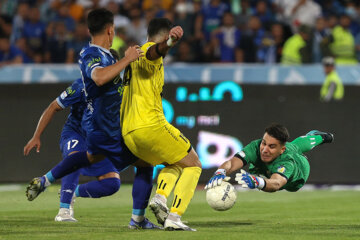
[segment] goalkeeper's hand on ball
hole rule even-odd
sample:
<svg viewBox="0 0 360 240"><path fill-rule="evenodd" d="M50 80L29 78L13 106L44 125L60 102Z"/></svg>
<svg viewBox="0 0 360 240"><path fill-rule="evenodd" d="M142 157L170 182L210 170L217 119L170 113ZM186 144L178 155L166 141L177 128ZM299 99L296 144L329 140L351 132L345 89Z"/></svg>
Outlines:
<svg viewBox="0 0 360 240"><path fill-rule="evenodd" d="M265 180L261 177L255 176L250 174L244 170L241 169L240 173L237 173L236 176L235 180L243 187L246 188L254 189L256 188L261 190L261 189L265 188L266 184Z"/></svg>
<svg viewBox="0 0 360 240"><path fill-rule="evenodd" d="M205 189L208 189L221 185L222 181L229 181L230 179L230 177L227 177L226 174L226 170L224 169L218 169L210 179L208 183L206 184Z"/></svg>

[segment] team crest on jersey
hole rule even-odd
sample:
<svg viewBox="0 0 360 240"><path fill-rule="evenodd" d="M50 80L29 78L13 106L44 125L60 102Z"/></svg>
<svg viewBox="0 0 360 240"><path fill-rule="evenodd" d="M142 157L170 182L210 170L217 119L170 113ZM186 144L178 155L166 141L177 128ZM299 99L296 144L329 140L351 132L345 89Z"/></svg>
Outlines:
<svg viewBox="0 0 360 240"><path fill-rule="evenodd" d="M282 173L284 173L286 170L287 169L283 166L279 166L277 170L277 172Z"/></svg>
<svg viewBox="0 0 360 240"><path fill-rule="evenodd" d="M77 91L75 90L73 90L71 86L66 89L67 95L71 96L72 95Z"/></svg>

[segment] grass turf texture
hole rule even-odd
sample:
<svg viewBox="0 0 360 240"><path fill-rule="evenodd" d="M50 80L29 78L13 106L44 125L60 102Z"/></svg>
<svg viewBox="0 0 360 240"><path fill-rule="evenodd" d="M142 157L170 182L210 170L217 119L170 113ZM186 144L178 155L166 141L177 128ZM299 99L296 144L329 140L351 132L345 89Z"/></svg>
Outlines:
<svg viewBox="0 0 360 240"><path fill-rule="evenodd" d="M139 230L130 230L126 227L130 219L132 205L131 186L123 185L118 193L112 196L100 199L77 199L75 205L75 218L80 222L72 223L54 222L54 218L57 213L59 203L58 192L59 186L52 186L31 203L27 201L24 194L25 184L22 191L0 192L0 240L14 239L18 240L43 239L87 239L144 239L148 240L157 239L249 239L253 240L262 239L291 239L295 240L306 239L342 239L360 239L360 191L329 191L299 192L295 193L281 192L271 194L257 191L239 192L237 202L233 208L224 212L216 212L209 207L205 200L205 191L201 190L196 191L195 195L183 219L188 222L189 226L196 228L198 232L167 232L160 230L151 231ZM147 211L148 218L155 222L155 218Z"/></svg>

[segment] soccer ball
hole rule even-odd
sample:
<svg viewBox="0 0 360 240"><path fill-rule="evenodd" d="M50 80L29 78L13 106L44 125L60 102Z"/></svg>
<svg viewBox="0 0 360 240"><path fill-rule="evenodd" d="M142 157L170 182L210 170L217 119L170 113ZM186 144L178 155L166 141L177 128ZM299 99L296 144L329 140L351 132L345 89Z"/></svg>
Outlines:
<svg viewBox="0 0 360 240"><path fill-rule="evenodd" d="M220 186L217 186L213 188L210 188L206 193L206 199L209 205L215 210L220 211L224 211L229 209L235 204L237 196L236 194L236 190L234 188L230 183L223 181Z"/></svg>

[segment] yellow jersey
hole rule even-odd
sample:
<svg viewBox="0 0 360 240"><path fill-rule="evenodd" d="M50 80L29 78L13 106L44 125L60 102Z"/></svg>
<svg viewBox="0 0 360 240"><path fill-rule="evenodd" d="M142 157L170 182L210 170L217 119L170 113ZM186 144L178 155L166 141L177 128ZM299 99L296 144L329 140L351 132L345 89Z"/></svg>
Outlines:
<svg viewBox="0 0 360 240"><path fill-rule="evenodd" d="M162 103L162 94L164 82L164 77L163 58L161 57L153 61L146 59L146 52L151 46L155 44L154 42L148 42L141 47L144 53L144 56L133 62L125 69L124 76L124 90L120 113L120 121L122 129L122 134L125 135L134 130L146 127L153 126L160 124L166 124L166 119L163 112Z"/></svg>

